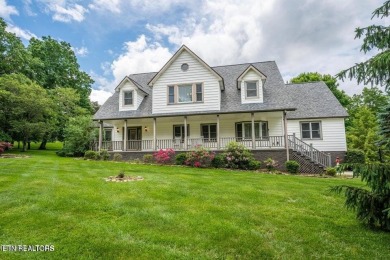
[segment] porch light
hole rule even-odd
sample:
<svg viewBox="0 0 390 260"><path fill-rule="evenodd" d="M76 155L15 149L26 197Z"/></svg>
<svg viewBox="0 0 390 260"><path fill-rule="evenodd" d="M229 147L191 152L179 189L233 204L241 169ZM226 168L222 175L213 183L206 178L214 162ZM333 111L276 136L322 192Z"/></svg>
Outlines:
<svg viewBox="0 0 390 260"><path fill-rule="evenodd" d="M145 133L146 132L148 131L148 127L146 125L144 128Z"/></svg>

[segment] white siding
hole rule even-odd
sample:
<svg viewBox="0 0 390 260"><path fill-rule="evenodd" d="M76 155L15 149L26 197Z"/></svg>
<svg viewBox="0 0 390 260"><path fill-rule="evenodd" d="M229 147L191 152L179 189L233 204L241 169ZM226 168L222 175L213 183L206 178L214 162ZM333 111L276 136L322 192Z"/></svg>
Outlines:
<svg viewBox="0 0 390 260"><path fill-rule="evenodd" d="M300 122L321 121L322 140L317 140L303 139L303 141L309 144L312 143L315 148L321 151L347 151L345 131L344 120L343 118L328 118L326 119L290 120L288 120L288 132L291 136L294 132L297 138L301 138Z"/></svg>
<svg viewBox="0 0 390 260"><path fill-rule="evenodd" d="M137 88L134 84L128 81L122 85L119 89L120 93L119 94L119 111L126 111L133 110L137 110L142 101L144 97L144 93ZM123 93L125 91L130 91L133 90L133 105L131 106L124 106L123 104L124 100Z"/></svg>
<svg viewBox="0 0 390 260"><path fill-rule="evenodd" d="M245 104L250 103L263 103L263 88L261 79L260 75L251 69L243 76L241 83L241 103ZM256 98L246 98L246 90L245 81L257 81L258 83L258 97Z"/></svg>
<svg viewBox="0 0 390 260"><path fill-rule="evenodd" d="M160 77L153 86L153 114L164 113L171 113L179 111L182 112L220 110L220 104L221 92L218 80L212 72L211 72L186 51L183 51L165 72ZM181 84L185 83L204 83L204 103L168 104L167 96L167 86L174 84ZM190 66L187 71L181 71L181 64L186 63Z"/></svg>

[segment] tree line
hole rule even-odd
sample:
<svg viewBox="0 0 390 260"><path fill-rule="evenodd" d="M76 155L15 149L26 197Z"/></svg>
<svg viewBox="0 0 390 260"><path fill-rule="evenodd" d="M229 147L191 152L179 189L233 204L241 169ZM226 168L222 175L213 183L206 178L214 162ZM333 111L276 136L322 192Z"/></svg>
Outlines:
<svg viewBox="0 0 390 260"><path fill-rule="evenodd" d="M0 140L15 141L22 143L22 150L25 151L30 142L41 142L40 149L45 149L47 142L56 140L64 141L65 135L65 127L71 118L79 116L89 116L95 112L98 106L96 102L90 102L89 97L94 81L88 74L80 69L76 56L69 43L55 40L49 36L40 39L31 38L26 47L20 38L6 30L7 23L0 17L0 136Z"/></svg>

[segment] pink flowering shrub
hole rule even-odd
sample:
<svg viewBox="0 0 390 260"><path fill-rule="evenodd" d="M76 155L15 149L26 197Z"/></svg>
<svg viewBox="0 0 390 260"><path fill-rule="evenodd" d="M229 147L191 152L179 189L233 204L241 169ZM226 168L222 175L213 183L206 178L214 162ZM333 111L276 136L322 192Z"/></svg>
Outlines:
<svg viewBox="0 0 390 260"><path fill-rule="evenodd" d="M0 141L0 155L5 151L12 148L12 144L8 142L6 142Z"/></svg>
<svg viewBox="0 0 390 260"><path fill-rule="evenodd" d="M215 153L208 150L201 146L197 146L191 151L187 152L185 164L189 166L198 167L210 167L213 160L215 156Z"/></svg>
<svg viewBox="0 0 390 260"><path fill-rule="evenodd" d="M175 156L175 152L173 149L169 148L170 149L161 149L157 152L154 153L153 156L156 163L161 164L170 164L172 163Z"/></svg>
<svg viewBox="0 0 390 260"><path fill-rule="evenodd" d="M227 146L226 152L224 154L226 165L227 168L240 169L244 169L255 170L259 168L260 166L260 162L256 161L254 158L253 154L243 145L236 142L230 142Z"/></svg>

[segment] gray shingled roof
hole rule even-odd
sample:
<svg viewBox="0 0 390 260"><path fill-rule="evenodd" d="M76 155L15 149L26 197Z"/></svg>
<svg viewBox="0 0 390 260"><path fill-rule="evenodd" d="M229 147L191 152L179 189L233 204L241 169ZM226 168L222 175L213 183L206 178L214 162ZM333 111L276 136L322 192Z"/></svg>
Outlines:
<svg viewBox="0 0 390 260"><path fill-rule="evenodd" d="M299 118L344 117L348 115L345 110L323 82L300 84L289 84L285 85L275 61L252 63L212 67L223 79L225 86L225 90L221 92L221 111L215 111L183 113L179 111L172 114L152 114L152 93L151 88L147 84L156 74L156 72L129 75L130 78L136 82L150 94L144 98L137 111L119 111L119 93L115 92L101 107L94 117L94 119L113 119L136 118L159 116L165 116L203 114L245 112L288 110L288 118ZM264 87L264 103L241 104L241 100L240 91L237 87L237 79L251 64L267 77Z"/></svg>
<svg viewBox="0 0 390 260"><path fill-rule="evenodd" d="M285 95L287 95L296 106L297 110L287 112L287 118L290 119L318 118L341 117L347 117L348 113L329 89L324 82L311 82L313 83L286 84L286 88Z"/></svg>

